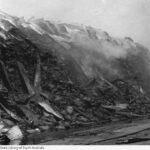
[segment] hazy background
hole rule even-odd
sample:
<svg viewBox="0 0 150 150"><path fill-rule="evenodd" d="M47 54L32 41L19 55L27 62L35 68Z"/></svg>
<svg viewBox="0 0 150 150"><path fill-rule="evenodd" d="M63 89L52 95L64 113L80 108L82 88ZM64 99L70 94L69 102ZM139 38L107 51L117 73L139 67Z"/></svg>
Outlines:
<svg viewBox="0 0 150 150"><path fill-rule="evenodd" d="M134 40L143 44L150 49L150 0L0 0L0 10L12 15L19 16L19 17L23 16L27 19L33 16L38 18L43 17L50 20L59 20L63 22L67 22L84 24L89 25L100 28L106 31L111 34L109 35L120 37L129 36L134 39Z"/></svg>

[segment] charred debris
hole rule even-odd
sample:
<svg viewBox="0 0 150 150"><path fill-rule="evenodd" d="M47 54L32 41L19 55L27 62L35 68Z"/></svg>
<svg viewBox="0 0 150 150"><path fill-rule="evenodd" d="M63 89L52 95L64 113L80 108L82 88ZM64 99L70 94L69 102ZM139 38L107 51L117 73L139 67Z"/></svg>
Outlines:
<svg viewBox="0 0 150 150"><path fill-rule="evenodd" d="M136 118L149 117L150 111L150 103L149 98L140 85L133 80L123 80L119 79L112 81L107 81L104 77L100 77L88 80L88 82L81 86L79 82L76 79L75 70L74 74L70 71L73 66L69 69L69 64L68 66L52 52L44 52L40 50L29 40L22 34L18 33L18 30L12 29L7 34L7 40L0 39L0 114L0 132L1 136L0 140L2 144L8 143L15 144L19 144L23 137L34 132L42 132L46 130L57 131L103 124L110 122L124 120L131 121ZM80 68L77 72L83 74L83 72L79 72ZM12 35L18 35L13 37Z"/></svg>

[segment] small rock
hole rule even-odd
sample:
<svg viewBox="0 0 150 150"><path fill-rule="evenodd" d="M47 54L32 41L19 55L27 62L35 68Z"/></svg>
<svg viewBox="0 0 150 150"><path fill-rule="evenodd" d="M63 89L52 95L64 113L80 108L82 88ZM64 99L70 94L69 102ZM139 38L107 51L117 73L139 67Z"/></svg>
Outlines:
<svg viewBox="0 0 150 150"><path fill-rule="evenodd" d="M82 121L85 122L89 120L83 116L79 116L78 119L80 121Z"/></svg>
<svg viewBox="0 0 150 150"><path fill-rule="evenodd" d="M44 131L47 130L49 130L50 127L48 126L40 126L39 128Z"/></svg>
<svg viewBox="0 0 150 150"><path fill-rule="evenodd" d="M67 106L66 111L68 112L66 113L72 114L73 112L73 107L71 106Z"/></svg>
<svg viewBox="0 0 150 150"><path fill-rule="evenodd" d="M29 133L31 134L36 132L40 132L39 128L35 128L37 129L29 129L25 131Z"/></svg>

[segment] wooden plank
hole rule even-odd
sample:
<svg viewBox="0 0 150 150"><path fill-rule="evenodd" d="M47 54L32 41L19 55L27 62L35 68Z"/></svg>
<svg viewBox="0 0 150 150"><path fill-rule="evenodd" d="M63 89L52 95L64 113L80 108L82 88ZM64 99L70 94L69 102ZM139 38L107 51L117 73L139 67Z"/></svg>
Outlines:
<svg viewBox="0 0 150 150"><path fill-rule="evenodd" d="M56 144L57 145L64 145L62 144L71 145L79 145L94 144L98 143L99 144L103 144L104 141L107 141L119 138L126 136L127 136L141 132L145 130L150 129L150 122L141 124L134 125L136 124L131 124L131 126L127 127L125 127L121 128L120 125L118 129L112 130L111 126L107 131L106 131L102 133L98 132L97 135L88 136L90 135L82 136L78 136L68 137L60 139L57 139L46 142L40 143L41 144L46 145L44 144L52 145Z"/></svg>
<svg viewBox="0 0 150 150"><path fill-rule="evenodd" d="M85 145L91 142L91 141L94 142L98 142L100 139L98 137L92 136L85 136L83 137L73 137L61 139L49 141L48 142L40 143L40 145Z"/></svg>
<svg viewBox="0 0 150 150"><path fill-rule="evenodd" d="M0 73L1 71L0 76L1 77L4 85L8 90L12 91L13 89L13 88L8 77L8 76L5 65L4 64L0 59Z"/></svg>
<svg viewBox="0 0 150 150"><path fill-rule="evenodd" d="M41 85L41 68L40 63L40 59L39 57L38 62L36 68L34 80L34 87L36 91L36 92L40 92L41 90L40 83Z"/></svg>
<svg viewBox="0 0 150 150"><path fill-rule="evenodd" d="M112 136L108 135L104 136L103 140L99 140L99 145L101 141L102 142L105 141L119 138L130 135L138 133L148 129L150 129L150 123L146 123L148 124L142 124L136 125L129 127L127 127L115 130L112 131ZM91 142L90 144L95 144Z"/></svg>
<svg viewBox="0 0 150 150"><path fill-rule="evenodd" d="M34 89L30 83L30 82L26 74L25 68L24 67L22 63L18 62L17 63L17 64L20 76L22 83L27 91L30 95L30 96L35 94L35 90Z"/></svg>

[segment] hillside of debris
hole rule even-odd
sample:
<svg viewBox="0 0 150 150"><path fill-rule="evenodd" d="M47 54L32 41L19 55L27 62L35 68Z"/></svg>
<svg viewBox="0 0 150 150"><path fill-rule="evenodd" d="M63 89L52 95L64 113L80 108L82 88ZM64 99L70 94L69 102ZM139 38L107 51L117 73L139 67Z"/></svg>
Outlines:
<svg viewBox="0 0 150 150"><path fill-rule="evenodd" d="M127 42L115 43L107 33L104 34L105 39L99 42L92 28L88 28L88 38L82 33L80 38L78 34L74 33L73 38L67 44L71 46L71 50L67 51L66 47L47 34L41 35L42 29L40 34L28 28L24 29L22 24L15 18L18 26L12 24L3 17L0 28L0 72L0 127L1 143L5 144L9 142L19 142L27 136L35 132L44 132L45 130L56 131L75 129L82 127L105 124L105 123L126 120L131 121L136 118L148 118L150 113L149 86L149 61L150 63L149 51L141 45L132 43L130 48L124 49L119 49L122 43L123 45L128 47ZM111 46L114 46L113 53L115 48L118 50L119 56L110 52ZM101 51L97 51L97 46L102 49L107 50L109 56ZM88 39L91 44L91 49L93 46L93 51L85 48L89 47L86 41ZM61 31L65 32L64 26L62 25ZM59 37L61 32L56 32ZM125 50L125 55L120 51ZM75 26L71 26L71 28L78 28ZM55 26L47 22L48 25ZM47 28L47 32L51 32Z"/></svg>

